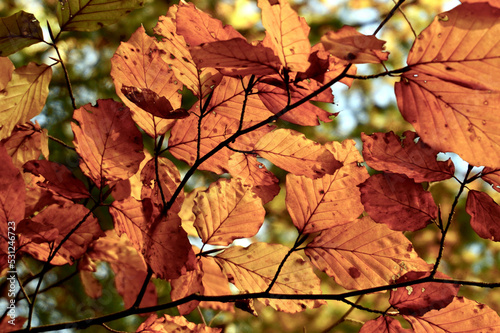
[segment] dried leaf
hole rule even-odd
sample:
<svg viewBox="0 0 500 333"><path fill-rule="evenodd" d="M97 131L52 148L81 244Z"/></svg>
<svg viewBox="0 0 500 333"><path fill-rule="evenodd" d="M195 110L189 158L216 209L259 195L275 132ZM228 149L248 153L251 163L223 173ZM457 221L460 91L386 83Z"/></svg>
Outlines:
<svg viewBox="0 0 500 333"><path fill-rule="evenodd" d="M424 190L421 185L416 183L406 176L398 174L384 173L374 175L369 178L363 183L359 185L361 193L361 200L366 210L373 220L379 223L384 223L392 229L402 231L415 231L423 228L438 216L438 210L436 205L430 192Z"/></svg>
<svg viewBox="0 0 500 333"><path fill-rule="evenodd" d="M20 11L10 16L0 18L0 57L6 57L26 47L37 43L43 41L43 33L39 22L33 14L22 11ZM0 90L4 88L0 85Z"/></svg>
<svg viewBox="0 0 500 333"><path fill-rule="evenodd" d="M24 204L25 196L25 187L23 179L18 169L13 165L11 157L8 154L3 144L0 143L0 231L3 233L4 237L0 237L0 244L5 245L4 241L8 234L8 222L11 221L19 222L24 218L25 212ZM2 250L3 253L6 248L5 246Z"/></svg>
<svg viewBox="0 0 500 333"><path fill-rule="evenodd" d="M147 88L143 89L137 88L136 87L122 86L121 91L125 96L129 100L141 108L150 113L154 116L165 119L178 119L187 117L189 115L186 110L182 109L182 108L174 110L171 104L165 97L161 97L155 92Z"/></svg>
<svg viewBox="0 0 500 333"><path fill-rule="evenodd" d="M223 329L213 328L209 327L203 324L199 324L197 325L191 322L188 322L184 317L180 316L170 316L166 314L159 318L158 318L156 314L152 314L148 319L139 326L136 332L139 333L169 333L173 332L178 333L220 333Z"/></svg>
<svg viewBox="0 0 500 333"><path fill-rule="evenodd" d="M492 185L492 188L498 192L500 192L500 169L494 169L486 167L485 167L481 173L481 178L485 181Z"/></svg>
<svg viewBox="0 0 500 333"><path fill-rule="evenodd" d="M383 333L409 333L414 331L409 329L405 329L402 327L400 322L393 318L386 316L381 316L377 318L366 322L360 329L359 333L370 333L374 332Z"/></svg>
<svg viewBox="0 0 500 333"><path fill-rule="evenodd" d="M8 57L0 57L0 91L1 91L7 86L8 82L12 79L12 75L15 69L14 65L10 60Z"/></svg>
<svg viewBox="0 0 500 333"><path fill-rule="evenodd" d="M413 249L411 242L400 232L391 230L383 224L377 224L367 216L350 223L334 227L324 231L306 246L305 252L315 266L334 278L336 282L346 289L354 289L359 290L388 284L396 280L402 275L410 271L428 271L431 267L421 259Z"/></svg>
<svg viewBox="0 0 500 333"><path fill-rule="evenodd" d="M10 136L2 141L8 153L12 158L14 165L21 170L22 166L27 162L31 160L38 160L43 155L47 160L49 157L47 130L40 127L38 123L34 124L28 122L24 124L16 126Z"/></svg>
<svg viewBox="0 0 500 333"><path fill-rule="evenodd" d="M466 206L466 211L471 217L471 226L478 235L483 238L495 241L500 241L500 206L487 194L483 192L479 192L471 189L468 194Z"/></svg>

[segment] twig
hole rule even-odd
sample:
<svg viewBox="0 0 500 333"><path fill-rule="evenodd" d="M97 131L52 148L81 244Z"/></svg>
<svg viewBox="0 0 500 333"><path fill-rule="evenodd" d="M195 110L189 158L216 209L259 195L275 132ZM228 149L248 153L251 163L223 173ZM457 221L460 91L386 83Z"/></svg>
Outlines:
<svg viewBox="0 0 500 333"><path fill-rule="evenodd" d="M326 333L330 331L334 328L339 325L347 319L347 317L355 308L352 304L351 307L335 322L327 328L323 330L323 333ZM365 295L362 295L358 297L358 299L353 304L358 305L361 300L364 296Z"/></svg>
<svg viewBox="0 0 500 333"><path fill-rule="evenodd" d="M136 300L132 306L132 308L139 308L141 302L145 294L151 278L153 274L153 271L149 265L148 264L148 269L146 277L139 293L136 299Z"/></svg>
<svg viewBox="0 0 500 333"><path fill-rule="evenodd" d="M71 150L76 151L75 147L72 147L67 144L61 140L57 138L50 135L48 135L48 138L53 141L58 143L66 148Z"/></svg>

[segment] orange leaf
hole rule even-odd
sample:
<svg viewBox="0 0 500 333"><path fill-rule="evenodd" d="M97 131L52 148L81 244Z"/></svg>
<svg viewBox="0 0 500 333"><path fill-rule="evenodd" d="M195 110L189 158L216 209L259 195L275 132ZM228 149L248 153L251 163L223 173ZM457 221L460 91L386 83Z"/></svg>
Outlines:
<svg viewBox="0 0 500 333"><path fill-rule="evenodd" d="M138 251L142 251L144 244L144 238L143 234L147 228L146 217L143 209L143 205L141 201L139 201L132 197L117 201L115 200L109 208L110 213L113 218L114 225L116 233L120 236L124 233L128 236L129 240Z"/></svg>
<svg viewBox="0 0 500 333"><path fill-rule="evenodd" d="M216 256L216 260L222 267L225 274L229 277L231 282L242 292L261 292L265 290L273 278L281 262L290 249L278 244L254 243L248 247L232 246ZM321 294L320 281L313 271L311 266L297 253L292 252L282 267L276 282L271 289L270 293L305 294ZM294 313L302 311L307 307L314 308L320 306L324 302L313 300L297 300L263 299L264 303L279 311Z"/></svg>
<svg viewBox="0 0 500 333"><path fill-rule="evenodd" d="M363 35L354 28L349 26L344 26L336 32L332 31L327 32L321 39L324 48L336 57L349 62L357 64L366 63L380 63L387 60L389 53L383 52L385 41L380 40L373 36Z"/></svg>
<svg viewBox="0 0 500 333"><path fill-rule="evenodd" d="M32 173L37 176L42 176L45 178L43 182L38 182L37 184L42 187L49 189L55 193L69 199L81 199L91 197L82 181L76 178L66 166L53 162L45 160L35 160L28 162L23 166L24 170Z"/></svg>
<svg viewBox="0 0 500 333"><path fill-rule="evenodd" d="M346 160L342 160L339 156L334 156L344 165L332 175L325 175L321 178L315 179L288 174L286 178L286 206L294 224L298 229L300 233L312 233L347 223L357 218L365 210L361 202L359 189L356 187L370 176L364 167L359 167L356 162L352 163L346 161L352 155L348 153L344 155ZM359 153L354 146L354 141L346 140L341 147L337 147L337 153L341 155L340 149L353 154L352 147L355 155L361 160Z"/></svg>
<svg viewBox="0 0 500 333"><path fill-rule="evenodd" d="M381 316L377 318L366 322L360 329L359 333L371 333L375 332L380 333L409 333L414 331L407 329L403 329L400 322L395 319L388 316Z"/></svg>
<svg viewBox="0 0 500 333"><path fill-rule="evenodd" d="M203 324L196 324L188 321L184 317L180 316L170 316L166 314L159 318L158 318L156 314L152 314L148 319L139 326L136 332L139 333L169 333L173 332L178 333L220 333L223 329L209 327Z"/></svg>
<svg viewBox="0 0 500 333"><path fill-rule="evenodd" d="M266 37L264 40L264 45L272 48L281 61L282 65L292 71L301 72L306 71L310 64L308 60L311 48L308 37L310 29L304 19L298 16L286 0L273 1L265 0L259 0L258 5L262 10L262 23L266 31Z"/></svg>
<svg viewBox="0 0 500 333"><path fill-rule="evenodd" d="M416 316L421 316L433 309L438 310L443 308L452 302L454 298L457 294L460 286L456 284L439 283L426 282L398 288L391 291L389 303L398 310L400 314ZM429 276L431 272L419 272L411 271L394 282L401 283L420 279ZM450 279L444 273L437 272L435 277L442 279Z"/></svg>
<svg viewBox="0 0 500 333"><path fill-rule="evenodd" d="M200 265L203 272L202 284L204 289L203 295L209 296L226 295L230 295L231 293L228 280L221 270L221 268L215 261L214 257L201 257L201 261ZM229 302L228 303L214 302L200 302L200 306L204 307L208 307L213 309L234 312L234 304Z"/></svg>
<svg viewBox="0 0 500 333"><path fill-rule="evenodd" d="M443 309L430 311L421 317L404 316L411 324L415 333L444 332L448 332L452 333L457 332L494 332L500 330L500 318L496 312L487 306L462 297L455 297L452 303Z"/></svg>
<svg viewBox="0 0 500 333"><path fill-rule="evenodd" d="M471 217L471 226L479 236L485 239L490 239L494 241L500 241L500 206L486 193L473 190L469 191L466 206L466 211Z"/></svg>
<svg viewBox="0 0 500 333"><path fill-rule="evenodd" d="M122 91L122 86L130 86L142 89L148 89L167 99L175 109L181 107L181 95L178 91L182 89L182 85L175 79L173 71L168 66L168 64L161 59L155 38L147 35L142 25L132 35L128 41L121 44L114 55L111 60L111 75L115 85L116 93L127 106L131 109L133 119L149 136L153 137L164 134L173 125L173 121L155 117L127 99Z"/></svg>
<svg viewBox="0 0 500 333"><path fill-rule="evenodd" d="M228 164L228 172L234 177L240 179L245 184L252 185L252 191L258 195L262 200L263 204L264 204L272 200L280 191L279 180L274 174L267 170L265 166L258 161L256 157L248 154L235 153L231 155Z"/></svg>
<svg viewBox="0 0 500 333"><path fill-rule="evenodd" d="M47 160L49 156L47 129L42 129L38 123L34 124L29 122L16 126L10 136L2 141L8 153L12 158L13 164L21 170L23 164L31 160L38 160L42 154Z"/></svg>
<svg viewBox="0 0 500 333"><path fill-rule="evenodd" d="M0 238L2 241L2 246L8 231L8 227L7 222L12 221L19 222L24 218L25 212L24 202L25 200L25 185L22 177L18 169L13 165L11 157L8 154L3 143L0 143L0 230L4 236ZM3 252L6 250L6 246L1 251Z"/></svg>
<svg viewBox="0 0 500 333"><path fill-rule="evenodd" d="M199 68L210 67L217 68L223 74L229 76L244 76L252 74L257 75L275 74L279 71L280 63L273 50L261 44L249 44L246 40L239 38L235 38L230 40L213 42L200 45L190 49L193 59Z"/></svg>
<svg viewBox="0 0 500 333"><path fill-rule="evenodd" d="M463 3L485 3L485 2L489 4L489 5L493 7L500 8L500 0L459 0Z"/></svg>
<svg viewBox="0 0 500 333"><path fill-rule="evenodd" d="M408 177L399 174L383 173L372 176L362 184L359 185L361 193L361 200L368 214L378 223L383 223L393 230L406 231L415 231L423 228L429 224L432 220L437 218L438 209L430 192L424 190L421 185L416 183Z"/></svg>
<svg viewBox="0 0 500 333"><path fill-rule="evenodd" d="M500 166L500 154L490 153L500 150L498 106L500 102L500 48L496 45L500 31L500 9L491 7L483 2L478 4L463 4L449 11L438 15L430 26L422 32L410 51L407 62L411 66L411 70L403 74L401 82L396 83L395 89L399 108L404 118L412 124L423 141L438 151L457 153L465 160L473 165L495 167Z"/></svg>
<svg viewBox="0 0 500 333"><path fill-rule="evenodd" d="M170 295L172 302L195 293L202 294L204 290L201 279L202 279L203 273L199 266L199 260L197 263L196 269L188 272L175 279L169 281L172 289ZM185 315L188 314L199 305L200 301L191 301L186 303L178 305L177 307L181 315Z"/></svg>
<svg viewBox="0 0 500 333"><path fill-rule="evenodd" d="M140 163L144 158L141 134L132 120L129 109L121 104L112 100L98 100L95 107L88 104L74 111L74 118L79 124L71 123L75 137L74 142L77 153L82 157L80 164L82 171L100 187L107 182L130 178L138 169Z"/></svg>
<svg viewBox="0 0 500 333"><path fill-rule="evenodd" d="M155 92L147 88L142 89L134 87L125 86L122 86L121 91L129 101L133 102L134 104L157 117L167 119L176 119L188 117L187 111L181 108L174 110L171 104L165 97L161 97Z"/></svg>
<svg viewBox="0 0 500 333"><path fill-rule="evenodd" d="M222 77L220 73L215 68L206 68L199 70L193 60L184 37L178 34L175 21L177 6L171 6L166 16L161 16L157 24L153 29L155 33L166 38L156 43L162 59L171 67L177 79L181 82L200 99L206 97L220 81Z"/></svg>
<svg viewBox="0 0 500 333"><path fill-rule="evenodd" d="M416 132L406 131L403 134L404 139L402 140L392 132L386 133L375 133L369 136L361 132L361 136L363 143L363 155L367 164L376 170L403 174L411 178L418 183L444 180L453 177L455 169L453 163L450 158L446 161L437 161L436 157L439 151L433 149L428 146L421 140L415 143L417 136Z"/></svg>
<svg viewBox="0 0 500 333"><path fill-rule="evenodd" d="M304 175L310 178L318 178L328 174L332 174L341 167L341 163L335 159L333 155L323 146L314 141L308 139L302 134L289 129L278 129L267 134L260 139L255 146L254 149L260 156L267 159L275 165L296 175Z"/></svg>
<svg viewBox="0 0 500 333"><path fill-rule="evenodd" d="M14 65L11 60L7 57L0 57L0 91L4 90L8 83L12 79L12 75L15 69Z"/></svg>
<svg viewBox="0 0 500 333"><path fill-rule="evenodd" d="M336 282L346 289L354 289L359 290L388 284L394 281L407 272L412 270L423 271L428 271L430 266L421 259L413 249L411 242L400 232L391 230L383 224L377 224L367 216L350 223L328 229L324 231L306 246L305 252L315 266L334 278Z"/></svg>
<svg viewBox="0 0 500 333"><path fill-rule="evenodd" d="M251 186L245 185L238 179L227 180L225 179L219 179L218 181L211 184L208 190L198 193L194 200L193 212L196 217L194 224L204 244L221 245L230 245L234 239L252 237L258 232L264 221L265 211L262 205L261 199L253 193Z"/></svg>
<svg viewBox="0 0 500 333"><path fill-rule="evenodd" d="M176 18L177 33L183 36L186 42L192 47L205 43L222 40L227 40L235 38L240 38L244 39L244 37L230 25L223 26L222 22L219 20L211 17L211 16L195 7L194 3L188 3L180 2Z"/></svg>

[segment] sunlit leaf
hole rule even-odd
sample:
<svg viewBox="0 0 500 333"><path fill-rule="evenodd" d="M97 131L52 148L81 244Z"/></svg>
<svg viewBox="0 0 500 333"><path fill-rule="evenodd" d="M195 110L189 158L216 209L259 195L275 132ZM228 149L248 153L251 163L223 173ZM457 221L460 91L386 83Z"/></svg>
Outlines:
<svg viewBox="0 0 500 333"><path fill-rule="evenodd" d="M392 283L404 274L410 271L428 271L430 266L421 259L413 249L411 242L400 232L391 230L385 225L376 223L367 216L350 223L334 227L324 231L306 246L305 252L315 266L334 278L336 282L345 288L358 290Z"/></svg>
<svg viewBox="0 0 500 333"><path fill-rule="evenodd" d="M278 129L267 134L258 141L254 148L255 152L262 157L267 159L275 165L296 175L304 175L310 178L318 178L328 174L333 174L342 164L334 158L334 156L322 145L314 141L307 139L303 134L287 129Z"/></svg>
<svg viewBox="0 0 500 333"><path fill-rule="evenodd" d="M500 207L487 193L471 190L468 194L466 206L466 210L469 215L471 215L471 226L478 235L483 238L495 241L500 241Z"/></svg>
<svg viewBox="0 0 500 333"><path fill-rule="evenodd" d="M344 165L331 175L327 174L320 178L312 179L307 177L288 174L286 180L286 187L287 191L286 200L287 209L294 224L301 233L312 233L347 223L355 219L362 213L364 209L357 186L369 177L368 173L364 167L359 167L356 162L349 162L354 158L350 155L355 155L358 160L362 158L354 146L353 141L345 141L343 145L337 145L335 158ZM353 146L354 150L349 149Z"/></svg>
<svg viewBox="0 0 500 333"><path fill-rule="evenodd" d="M75 137L74 142L76 150L82 159L79 166L85 174L95 181L97 186L101 187L107 182L130 178L138 170L139 164L144 158L142 143L142 138L131 117L129 109L121 104L112 100L99 100L95 106L88 104L74 111L74 118L79 124L71 123Z"/></svg>
<svg viewBox="0 0 500 333"><path fill-rule="evenodd" d="M272 280L281 262L290 249L278 244L254 243L248 247L232 246L215 257L232 283L242 292L264 292ZM319 278L314 273L311 266L297 253L291 253L283 266L275 283L271 289L271 293L303 294L321 294ZM289 313L293 313L305 310L306 307L314 308L321 305L322 301L308 300L263 299L264 304L271 306L277 310Z"/></svg>
<svg viewBox="0 0 500 333"><path fill-rule="evenodd" d="M9 155L10 155L15 166L22 170L22 166L28 161L33 160L38 160L42 154L45 158L49 158L48 139L48 134L46 129L42 129L38 123L34 124L28 122L16 126L9 137L3 140L2 141Z"/></svg>
<svg viewBox="0 0 500 333"><path fill-rule="evenodd" d="M0 57L0 91L1 91L7 86L8 82L12 79L12 75L15 69L14 65L11 60L7 57Z"/></svg>
<svg viewBox="0 0 500 333"><path fill-rule="evenodd" d="M455 169L453 163L450 158L446 161L437 161L436 157L439 152L429 147L421 140L414 142L418 135L414 132L406 131L403 134L404 139L401 139L391 131L387 133L375 133L369 136L361 132L361 136L363 143L363 155L367 164L375 170L404 174L419 183L444 180L453 177Z"/></svg>
<svg viewBox="0 0 500 333"><path fill-rule="evenodd" d="M366 322L361 328L359 333L371 333L375 332L382 333L409 333L413 330L403 328L400 322L393 318L388 316L381 316L377 318Z"/></svg>
<svg viewBox="0 0 500 333"><path fill-rule="evenodd" d="M407 62L412 69L403 74L401 82L396 83L395 89L399 108L404 118L411 123L425 143L438 151L457 153L462 158L473 165L495 167L500 166L500 154L491 153L500 150L499 118L500 92L500 45L496 42L500 33L500 9L491 7L485 3L464 4L437 16L432 24L422 32L410 51Z"/></svg>
<svg viewBox="0 0 500 333"><path fill-rule="evenodd" d="M248 238L254 236L259 230L264 221L265 211L262 205L262 201L252 190L251 186L243 184L240 179L233 179L229 181L225 179L220 179L219 181L212 183L208 190L198 193L194 200L193 212L196 217L194 224L203 242L207 244L218 245L229 245L234 239L243 238Z"/></svg>
<svg viewBox="0 0 500 333"><path fill-rule="evenodd" d="M379 223L383 223L393 230L406 231L415 231L423 228L438 216L438 210L436 205L430 192L424 190L422 185L416 183L406 176L398 174L385 173L373 175L363 183L359 185L361 193L361 200L366 210L372 219Z"/></svg>
<svg viewBox="0 0 500 333"><path fill-rule="evenodd" d="M26 47L37 43L43 41L43 33L38 20L37 20L33 14L22 11L20 11L10 16L1 18L0 19L0 56L6 57ZM5 74L2 72L1 77Z"/></svg>
<svg viewBox="0 0 500 333"><path fill-rule="evenodd" d="M5 236L7 236L7 222L11 221L20 222L24 217L24 204L18 204L20 203L24 203L25 197L25 187L23 179L18 169L13 165L11 157L8 154L3 144L0 144L0 227ZM1 245L5 245L3 241Z"/></svg>
<svg viewBox="0 0 500 333"><path fill-rule="evenodd" d="M160 96L152 90L147 88L142 89L134 87L122 86L121 90L127 99L142 109L152 114L153 116L165 119L178 119L187 117L188 115L187 111L181 108L174 110L170 102L164 97Z"/></svg>
<svg viewBox="0 0 500 333"><path fill-rule="evenodd" d="M57 5L57 18L62 31L92 31L97 30L103 27L117 22L122 17L136 9L143 7L145 0L117 0L113 1L105 0L61 0Z"/></svg>
<svg viewBox="0 0 500 333"><path fill-rule="evenodd" d="M0 140L9 136L16 125L24 123L39 114L42 110L49 92L48 86L52 76L52 68L46 65L38 65L34 63L29 63L28 65L17 69L12 73L12 78L4 89L0 91Z"/></svg>
<svg viewBox="0 0 500 333"><path fill-rule="evenodd" d="M136 331L138 333L169 333L173 332L180 333L218 333L222 332L222 329L209 327L203 324L196 324L188 321L184 317L180 316L170 316L166 314L159 318L158 318L156 314L152 314L149 318L140 325Z"/></svg>

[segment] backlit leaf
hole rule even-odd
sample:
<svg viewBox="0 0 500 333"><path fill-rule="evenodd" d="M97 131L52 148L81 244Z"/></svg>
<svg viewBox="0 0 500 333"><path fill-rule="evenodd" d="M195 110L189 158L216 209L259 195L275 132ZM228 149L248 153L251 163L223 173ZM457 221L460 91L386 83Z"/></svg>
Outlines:
<svg viewBox="0 0 500 333"><path fill-rule="evenodd" d="M156 39L147 35L144 28L141 25L132 35L128 41L123 43L119 46L111 60L111 73L115 86L117 94L121 99L131 110L134 121L152 137L156 137L163 134L173 126L174 121L158 118L147 112L137 105L129 100L122 91L123 86L127 86L134 87L138 89L148 89L162 97L166 98L174 109L181 108L181 94L177 91L182 90L182 85L176 79L172 70L168 65L160 56L160 51L156 45Z"/></svg>
<svg viewBox="0 0 500 333"><path fill-rule="evenodd" d="M204 289L201 280L204 273L200 268L200 263L201 262L197 261L196 269L188 272L175 279L169 281L172 289L170 296L173 301L183 298L195 293L203 294ZM177 307L181 315L187 315L199 305L200 301L191 301L186 303L178 305Z"/></svg>
<svg viewBox="0 0 500 333"><path fill-rule="evenodd" d="M278 267L289 250L285 246L278 244L254 243L248 247L232 246L215 257L232 283L242 292L262 292L266 289L276 273ZM320 281L313 271L311 266L299 255L294 252L288 258L282 268L279 276L270 292L275 293L298 294L321 294ZM314 308L321 305L322 301L308 300L263 299L263 302L277 310L289 313L294 313L305 310L306 307Z"/></svg>
<svg viewBox="0 0 500 333"><path fill-rule="evenodd" d="M32 173L37 176L44 176L44 182L38 182L39 186L49 189L55 193L69 199L81 199L91 197L82 181L76 178L66 166L53 162L45 160L32 160L23 165L24 170Z"/></svg>
<svg viewBox="0 0 500 333"><path fill-rule="evenodd" d="M332 174L341 167L341 163L335 159L333 155L322 145L314 141L308 139L302 134L289 129L278 129L267 134L260 139L255 146L254 149L260 156L267 159L275 165L296 175L304 175L310 178L318 178L328 174Z"/></svg>
<svg viewBox="0 0 500 333"><path fill-rule="evenodd" d="M170 102L164 97L159 96L157 93L147 88L141 89L134 87L122 86L121 90L125 97L142 109L150 113L154 116L165 119L176 119L188 117L187 111L183 109L178 109L174 110Z"/></svg>
<svg viewBox="0 0 500 333"><path fill-rule="evenodd" d="M5 236L1 238L0 244L5 245L3 242L7 236L7 222L11 221L20 222L24 217L25 213L24 204L18 204L20 203L24 203L25 197L25 187L23 179L18 169L13 165L11 157L8 154L3 144L0 143L0 230ZM6 250L2 250L3 253Z"/></svg>
<svg viewBox="0 0 500 333"><path fill-rule="evenodd" d="M278 56L281 61L282 65L291 70L297 72L305 71L310 65L308 60L311 48L308 36L310 29L304 19L298 16L286 0L271 1L267 0L259 0L258 5L262 10L262 23L266 31L266 37L264 40L264 45L272 48Z"/></svg>
<svg viewBox="0 0 500 333"><path fill-rule="evenodd" d="M408 333L413 332L409 329L405 329L402 327L400 322L393 318L388 316L381 316L376 319L371 320L366 322L360 329L359 333L371 333L375 332L382 333Z"/></svg>
<svg viewBox="0 0 500 333"><path fill-rule="evenodd" d="M208 190L198 193L194 200L193 212L196 217L194 224L203 242L207 244L218 245L229 245L234 239L243 238L248 238L254 236L259 230L264 221L265 211L262 205L261 199L253 193L251 186L243 184L239 179L226 180L221 178L219 181L212 183Z"/></svg>
<svg viewBox="0 0 500 333"><path fill-rule="evenodd" d="M39 114L42 110L49 92L48 86L52 76L52 68L46 65L38 65L34 63L29 63L28 65L17 69L12 73L12 78L4 89L0 91L0 140L9 136L16 125L24 123Z"/></svg>
<svg viewBox="0 0 500 333"><path fill-rule="evenodd" d="M113 1L105 0L61 0L57 5L57 18L62 31L92 31L97 30L103 27L117 22L122 17L134 10L143 7L145 0L117 0Z"/></svg>
<svg viewBox="0 0 500 333"><path fill-rule="evenodd" d="M109 212L113 218L114 225L116 233L120 236L124 233L128 236L129 240L138 251L142 251L144 244L144 239L143 234L146 229L147 224L142 202L132 197L127 198L119 201L115 200L109 208Z"/></svg>
<svg viewBox="0 0 500 333"><path fill-rule="evenodd" d="M363 143L363 155L367 164L375 170L404 174L418 183L444 180L453 177L455 169L453 163L450 158L446 161L437 161L436 157L439 152L431 148L421 140L415 143L417 133L406 130L403 134L404 139L401 139L391 131L387 133L375 133L369 136L361 132L361 136Z"/></svg>
<svg viewBox="0 0 500 333"><path fill-rule="evenodd" d="M139 333L169 333L173 332L178 333L218 333L222 332L222 329L209 327L203 324L196 324L188 321L184 317L180 316L171 316L164 314L162 317L158 318L156 314L152 314L150 317L139 326L136 332Z"/></svg>
<svg viewBox="0 0 500 333"><path fill-rule="evenodd" d="M500 241L500 207L487 193L471 190L468 194L466 206L466 210L469 215L471 215L471 226L478 235L483 238L495 241Z"/></svg>
<svg viewBox="0 0 500 333"><path fill-rule="evenodd" d="M334 278L336 282L345 288L358 290L392 283L404 274L410 271L428 271L430 266L417 256L410 241L400 232L391 230L385 225L376 223L367 216L350 223L333 227L324 231L306 246L305 252L315 266Z"/></svg>
<svg viewBox="0 0 500 333"><path fill-rule="evenodd" d="M0 57L0 91L4 89L12 78L12 75L15 69L14 65L11 60L7 57Z"/></svg>
<svg viewBox="0 0 500 333"><path fill-rule="evenodd" d="M3 140L2 141L15 166L22 170L22 166L27 162L31 160L38 160L42 154L45 158L49 158L48 140L47 129L42 129L38 123L34 124L29 122L16 126L9 137Z"/></svg>
<svg viewBox="0 0 500 333"><path fill-rule="evenodd" d="M0 18L0 57L6 57L26 47L37 43L43 41L43 33L38 20L37 20L33 14L22 11L20 11L10 16Z"/></svg>
<svg viewBox="0 0 500 333"><path fill-rule="evenodd" d="M427 282L404 287L400 287L395 290L393 289L390 296L389 303L398 310L400 314L416 316L421 316L429 311L434 309L438 310L445 307L452 302L454 298L457 294L460 286L455 284L449 284ZM430 272L409 272L394 282L399 283L420 279L429 276ZM442 279L450 279L444 273L437 272L435 277Z"/></svg>
<svg viewBox="0 0 500 333"><path fill-rule="evenodd" d="M430 311L421 317L404 316L411 324L415 333L446 332L454 333L477 332L495 332L500 330L500 318L496 312L487 306L462 297L455 297L455 299L444 309Z"/></svg>
<svg viewBox="0 0 500 333"><path fill-rule="evenodd" d="M497 42L497 37L500 32L500 9L491 7L485 3L478 4L463 4L449 11L438 15L430 26L422 32L410 51L407 62L411 66L411 70L403 74L401 82L396 83L395 89L399 108L404 118L412 124L423 141L438 151L458 153L462 158L473 165L495 167L500 166L500 154L491 153L500 150L500 135L498 129L500 122L498 115L500 102L500 46Z"/></svg>
<svg viewBox="0 0 500 333"><path fill-rule="evenodd" d="M76 150L82 159L80 163L80 169L100 187L107 182L130 178L138 170L139 164L144 158L142 143L142 138L131 117L129 109L121 104L112 100L99 100L95 106L88 104L74 111L74 119L78 121L79 125L72 123L72 128L75 135L74 143Z"/></svg>
<svg viewBox="0 0 500 333"><path fill-rule="evenodd" d="M485 167L481 173L481 178L485 181L492 185L492 188L498 192L500 192L500 169L494 169L486 167Z"/></svg>
<svg viewBox="0 0 500 333"><path fill-rule="evenodd" d="M365 63L380 63L388 59L389 53L383 52L385 41L380 40L373 36L364 35L356 30L355 28L348 26L343 26L340 30L327 32L321 39L324 48L336 57L349 62L358 64Z"/></svg>
<svg viewBox="0 0 500 333"><path fill-rule="evenodd" d="M356 149L350 150L350 146L354 147L354 141L346 142L343 146L339 144L336 153L341 156L334 156L344 165L331 175L326 174L322 178L312 179L307 177L288 174L286 180L286 187L287 191L286 200L287 209L294 224L298 229L300 233L312 233L350 222L358 217L364 210L357 185L361 183L369 177L368 173L364 167L359 167L356 162L349 162L351 153L361 159L361 157Z"/></svg>
<svg viewBox="0 0 500 333"><path fill-rule="evenodd" d="M408 177L398 174L385 173L373 175L363 183L359 185L361 193L361 200L366 210L373 220L379 223L384 223L392 229L402 231L415 231L423 228L429 224L432 220L437 218L438 209L430 192L424 190L421 185L416 183Z"/></svg>

